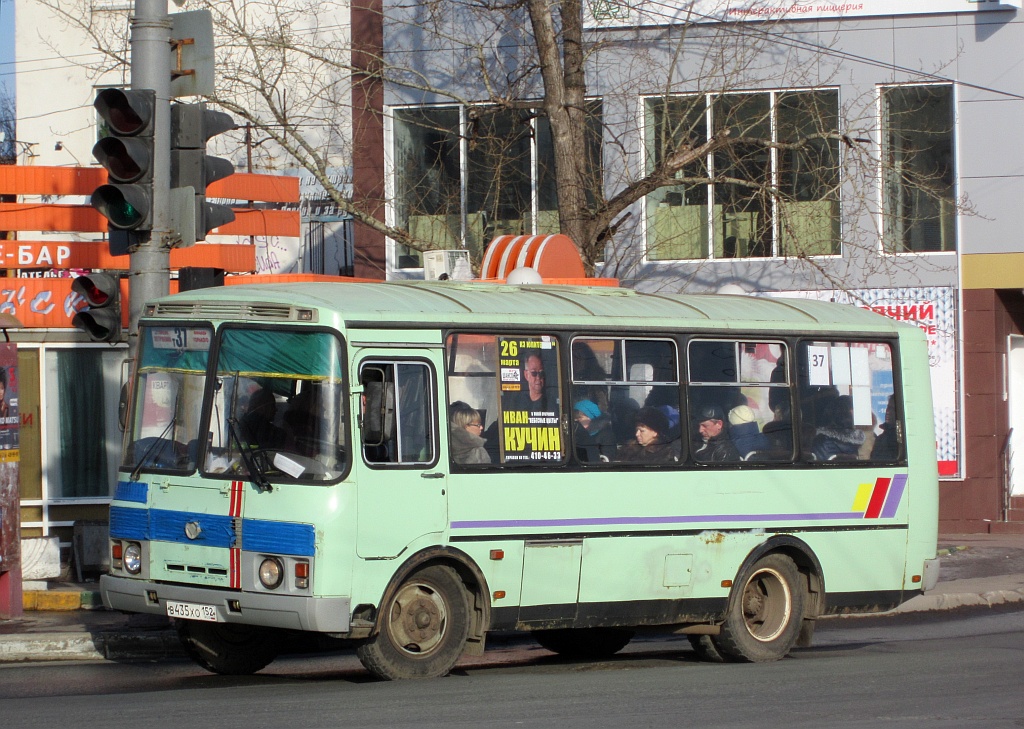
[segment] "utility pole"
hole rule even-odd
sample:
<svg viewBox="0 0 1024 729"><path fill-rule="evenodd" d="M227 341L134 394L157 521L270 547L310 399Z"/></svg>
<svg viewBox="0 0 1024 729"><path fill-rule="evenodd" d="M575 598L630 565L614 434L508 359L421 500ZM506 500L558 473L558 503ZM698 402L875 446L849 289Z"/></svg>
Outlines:
<svg viewBox="0 0 1024 729"><path fill-rule="evenodd" d="M170 249L173 232L170 205L170 96L171 80L169 69L171 22L167 12L167 0L135 0L135 13L131 22L131 86L133 90L150 89L155 91L154 134L152 169L153 173L152 228L149 237L143 235L130 255L129 354L133 358L138 345L138 323L146 302L169 294Z"/></svg>

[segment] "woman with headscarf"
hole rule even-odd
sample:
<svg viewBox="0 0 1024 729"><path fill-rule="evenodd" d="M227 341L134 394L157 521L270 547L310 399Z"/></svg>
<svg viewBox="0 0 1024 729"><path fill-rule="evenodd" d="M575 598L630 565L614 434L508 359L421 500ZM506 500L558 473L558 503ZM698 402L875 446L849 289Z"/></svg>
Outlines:
<svg viewBox="0 0 1024 729"><path fill-rule="evenodd" d="M678 441L669 441L667 435L671 427L667 416L659 409L652 407L643 407L637 413L635 419L635 440L625 445L619 452L619 459L625 461L652 463L666 463L678 460Z"/></svg>

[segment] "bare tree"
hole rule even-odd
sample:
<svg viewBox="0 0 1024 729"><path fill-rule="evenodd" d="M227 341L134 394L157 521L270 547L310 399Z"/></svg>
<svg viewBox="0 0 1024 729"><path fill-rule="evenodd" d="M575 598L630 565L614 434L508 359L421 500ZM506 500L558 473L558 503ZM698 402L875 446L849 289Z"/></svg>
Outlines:
<svg viewBox="0 0 1024 729"><path fill-rule="evenodd" d="M5 84L0 84L0 164L14 164L16 157L16 111L14 98Z"/></svg>
<svg viewBox="0 0 1024 729"><path fill-rule="evenodd" d="M815 273L820 282L841 282L847 269L903 264L877 256L877 169L896 167L896 160L880 158L873 98L837 99L842 64L819 39L802 43L801 28L784 20L756 24L712 23L682 16L661 28L589 28L582 0L427 0L411 5L359 4L362 14L381 12L382 47L351 37L349 5L341 0L199 1L213 12L218 40L218 103L256 131L255 155L262 168L303 167L313 175L337 206L361 223L413 251L468 245L477 257L491 234L541 229L562 231L575 242L590 273L602 262L612 275L635 272L641 252L650 260L785 257ZM414 146L389 150L396 190L350 200L348 184L330 171L350 166L367 119L383 128L386 113L418 130ZM79 27L105 59L91 68L97 74L126 74L126 17L82 11L81 1L39 0L65 23ZM899 162L901 181L936 199L948 200L948 188L930 183L948 172L906 163L915 151L907 144ZM550 196L538 207L526 166L542 135L550 157L540 161L540 183ZM817 258L843 251L847 267L821 264ZM783 88L801 78L799 92L770 94L759 90ZM464 110L456 122L442 117L446 109ZM382 213L384 202L395 211L389 222ZM402 102L419 111L403 118ZM467 198L474 207L467 223Z"/></svg>

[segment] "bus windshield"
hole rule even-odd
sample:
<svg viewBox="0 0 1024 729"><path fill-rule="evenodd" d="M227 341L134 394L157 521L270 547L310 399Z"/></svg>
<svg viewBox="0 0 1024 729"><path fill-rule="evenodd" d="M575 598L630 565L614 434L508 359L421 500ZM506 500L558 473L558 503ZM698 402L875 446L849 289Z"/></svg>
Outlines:
<svg viewBox="0 0 1024 729"><path fill-rule="evenodd" d="M192 471L196 468L202 407L209 356L213 335L212 328L201 326L161 326L141 328L133 417L122 463L123 468L132 470L134 478L140 470Z"/></svg>
<svg viewBox="0 0 1024 729"><path fill-rule="evenodd" d="M260 483L272 481L334 481L342 475L345 463L341 351L339 338L323 332L223 327L220 332L207 429L202 429L203 401L214 335L207 327L142 327L134 416L122 466L136 475L143 470L192 472L201 464L206 474L251 479Z"/></svg>
<svg viewBox="0 0 1024 729"><path fill-rule="evenodd" d="M322 332L232 328L221 329L216 368L217 381L213 398L204 471L211 474L227 473L251 477L257 481L333 481L341 476L345 466L342 372L340 342L335 336Z"/></svg>

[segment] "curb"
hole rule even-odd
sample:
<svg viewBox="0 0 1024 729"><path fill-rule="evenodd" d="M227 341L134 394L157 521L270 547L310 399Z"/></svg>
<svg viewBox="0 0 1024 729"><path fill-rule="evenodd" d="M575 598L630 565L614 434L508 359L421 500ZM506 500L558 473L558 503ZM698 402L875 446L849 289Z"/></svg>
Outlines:
<svg viewBox="0 0 1024 729"><path fill-rule="evenodd" d="M154 659L184 656L184 651L174 630L162 630L148 633L130 632L107 632L94 634L75 632L61 632L38 634L0 636L0 663L84 660L105 660Z"/></svg>
<svg viewBox="0 0 1024 729"><path fill-rule="evenodd" d="M896 608L893 613L901 613L946 610L970 606L990 606L1013 603L1024 602L1024 590L993 590L980 593L956 593L931 595L927 594L915 597Z"/></svg>
<svg viewBox="0 0 1024 729"><path fill-rule="evenodd" d="M46 590L30 590L23 593L22 603L24 611L72 611L82 609L99 609L103 607L101 596L98 591Z"/></svg>

